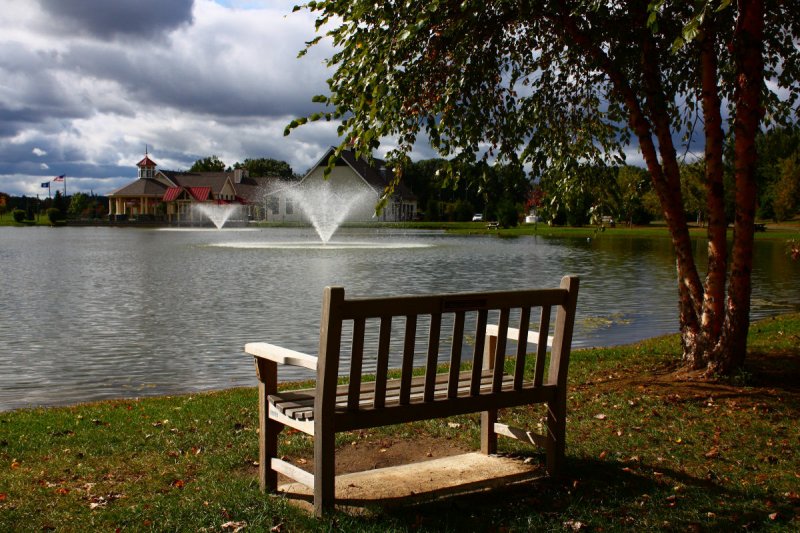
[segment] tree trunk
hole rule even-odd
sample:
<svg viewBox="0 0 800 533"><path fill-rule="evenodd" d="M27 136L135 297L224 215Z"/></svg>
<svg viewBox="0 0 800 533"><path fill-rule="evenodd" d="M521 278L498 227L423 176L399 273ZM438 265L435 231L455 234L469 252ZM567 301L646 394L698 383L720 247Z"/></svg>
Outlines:
<svg viewBox="0 0 800 533"><path fill-rule="evenodd" d="M701 323L701 340L703 354L719 345L725 314L725 291L727 267L727 225L724 208L723 165L723 144L724 134L722 128L720 90L718 84L717 37L715 16L713 12L707 14L703 24L700 42L700 55L702 98L705 138L705 158L706 196L708 216L707 240L708 268L704 286L704 296ZM708 360L694 366L699 368L707 364Z"/></svg>
<svg viewBox="0 0 800 533"><path fill-rule="evenodd" d="M737 78L737 84L734 96L736 112L734 136L736 198L736 212L731 274L723 335L720 349L716 350L711 366L712 370L728 374L741 366L745 357L749 321L753 251L754 222L756 193L755 175L757 159L755 140L763 114L761 95L763 80L763 50L764 9L763 0L738 0L738 13L733 44Z"/></svg>

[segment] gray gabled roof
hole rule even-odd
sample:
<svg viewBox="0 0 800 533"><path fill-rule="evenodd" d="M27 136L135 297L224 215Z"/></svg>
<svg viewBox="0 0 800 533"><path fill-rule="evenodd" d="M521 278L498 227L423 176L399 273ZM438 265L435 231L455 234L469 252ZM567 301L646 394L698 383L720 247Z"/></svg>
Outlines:
<svg viewBox="0 0 800 533"><path fill-rule="evenodd" d="M380 159L373 158L372 164L368 163L364 158L358 159L355 155L354 151L349 149L342 152L337 164L346 164L372 188L378 195L382 195L392 178L392 171L386 167L386 162ZM395 187L393 195L405 200L416 200L416 195L401 182ZM306 177L319 167L327 164L328 160L335 151L335 147L330 147L320 160L316 163L306 175Z"/></svg>

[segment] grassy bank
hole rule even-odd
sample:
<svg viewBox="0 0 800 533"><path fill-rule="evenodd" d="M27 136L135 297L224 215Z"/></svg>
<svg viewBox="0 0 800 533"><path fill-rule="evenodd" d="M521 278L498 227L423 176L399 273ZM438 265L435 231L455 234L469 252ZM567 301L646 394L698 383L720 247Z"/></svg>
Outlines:
<svg viewBox="0 0 800 533"><path fill-rule="evenodd" d="M534 235L549 237L592 237L639 236L669 238L669 232L665 224L656 222L646 226L629 227L622 225L614 227L600 228L596 226L573 227L563 226L549 226L545 224L522 224L516 227L510 228L488 229L485 222L406 222L402 223L382 223L379 227L390 227L400 229L417 229L440 230L456 234L494 234L504 237L529 236ZM795 239L800 237L800 221L782 223L766 223L766 232L756 232L756 239ZM692 236L705 237L707 233L707 228L698 226L690 226L689 231ZM728 232L732 238L732 227Z"/></svg>
<svg viewBox="0 0 800 533"><path fill-rule="evenodd" d="M0 413L0 530L135 530L232 531L236 525L247 525L246 531L360 530L377 531L677 530L718 530L726 528L797 531L800 524L800 313L760 322L751 327L749 366L732 381L716 382L677 370L678 340L673 336L622 347L576 351L572 360L567 474L563 480L544 480L475 497L463 497L361 517L338 514L320 522L286 504L282 499L261 495L256 483L257 419L255 389L248 389ZM468 416L339 436L342 454L378 456L395 447L427 440L451 447L478 448L478 416ZM301 464L310 454L310 440L296 433L283 435L280 453ZM515 409L503 415L513 423L536 427L542 414L538 409ZM501 439L502 452L531 454L529 448Z"/></svg>
<svg viewBox="0 0 800 533"><path fill-rule="evenodd" d="M406 222L345 223L343 227L356 228L376 228L406 230L438 230L454 234L471 235L483 234L504 237L532 236L555 237L608 237L637 236L669 238L669 231L663 223L655 222L647 226L628 227L624 225L602 229L595 226L574 227L562 226L549 226L545 224L522 224L516 227L492 229L488 228L486 222L437 222L416 221ZM800 219L788 222L780 223L765 222L767 231L755 233L757 239L780 239L784 240L800 238ZM18 223L14 221L12 215L8 212L0 216L0 226L12 226L21 227L34 225L45 226L51 225L47 217L42 214L34 222ZM286 228L309 227L303 222L261 222L256 226L266 228ZM88 226L109 226L107 221L67 221L65 225ZM690 226L690 233L699 237L706 236L706 227ZM143 224L131 224L140 228ZM732 237L732 229L728 232Z"/></svg>
<svg viewBox="0 0 800 533"><path fill-rule="evenodd" d="M38 215L33 221L27 221L23 223L18 223L14 220L11 212L8 212L0 215L0 226L13 226L17 227L36 226L49 226L50 224L49 220L45 214Z"/></svg>

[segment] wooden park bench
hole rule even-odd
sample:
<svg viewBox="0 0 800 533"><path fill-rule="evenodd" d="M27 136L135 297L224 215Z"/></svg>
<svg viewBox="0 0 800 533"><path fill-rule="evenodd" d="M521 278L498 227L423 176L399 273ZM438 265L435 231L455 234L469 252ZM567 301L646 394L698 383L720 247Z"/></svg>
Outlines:
<svg viewBox="0 0 800 533"><path fill-rule="evenodd" d="M260 445L259 472L261 490L277 491L277 476L279 472L313 489L315 514L319 515L334 505L335 459L335 433L470 413L481 413L481 453L496 454L497 434L519 439L544 447L546 454L546 471L558 476L564 463L567 372L579 282L576 277L564 277L559 288L495 292L347 299L342 287L329 287L324 290L318 357L263 343L248 343L244 350L255 357L259 388ZM278 457L278 435L285 425L314 436L314 471L313 475ZM498 423L498 409L538 403L547 405L546 433L542 435ZM278 392L277 364L301 366L316 372L316 387L309 389ZM466 343L465 331L474 332L471 366L462 346ZM535 359L526 374L527 343L536 344ZM395 378L389 377L390 353L399 364ZM530 321L538 319L538 331L531 330ZM552 308L557 309L550 337ZM505 353L516 344L512 356Z"/></svg>
<svg viewBox="0 0 800 533"><path fill-rule="evenodd" d="M499 222L489 222L486 224L486 228L489 229L499 229Z"/></svg>

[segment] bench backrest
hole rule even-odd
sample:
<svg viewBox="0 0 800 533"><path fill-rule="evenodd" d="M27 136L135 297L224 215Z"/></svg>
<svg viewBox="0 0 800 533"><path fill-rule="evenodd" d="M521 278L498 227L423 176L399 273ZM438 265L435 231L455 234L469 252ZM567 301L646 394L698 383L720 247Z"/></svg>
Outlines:
<svg viewBox="0 0 800 533"><path fill-rule="evenodd" d="M414 368L424 367L423 402L433 402L437 377L441 383L445 375L436 373L443 362L447 368L447 398L457 397L462 362L470 359L464 352L465 336L474 330L470 395L487 394L480 386L486 368L493 368L491 392L498 392L502 385L510 328L518 328L517 352L513 355L514 390L548 384L565 387L578 290L578 277L563 277L560 288L455 294L346 299L342 287L327 287L324 292L317 377L317 408L333 411L339 375L349 376L347 411L358 411L360 401L359 393L365 366L365 345L372 356L371 344L377 345L368 373L376 379L371 396L371 409L384 407L391 350L395 350L394 360L400 362L399 403L410 403ZM523 377L531 320L538 320L539 337L532 380ZM549 368L545 380L545 361L553 307L556 311ZM487 335L487 324L496 320L496 337ZM449 347L449 361L440 361L440 351ZM443 332L442 323L452 324L452 332ZM488 358L494 351L496 361L484 361L484 352Z"/></svg>

